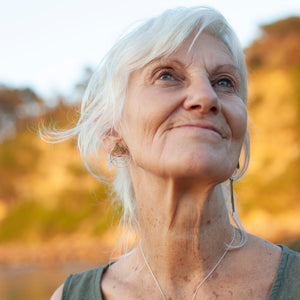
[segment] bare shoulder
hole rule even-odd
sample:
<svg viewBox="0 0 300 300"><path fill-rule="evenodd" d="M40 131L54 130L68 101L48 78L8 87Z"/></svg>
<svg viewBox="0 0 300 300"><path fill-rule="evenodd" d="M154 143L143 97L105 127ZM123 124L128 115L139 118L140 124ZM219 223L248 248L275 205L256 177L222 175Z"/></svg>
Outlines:
<svg viewBox="0 0 300 300"><path fill-rule="evenodd" d="M104 299L143 299L145 298L144 294L137 297L137 295L141 289L141 282L143 282L140 272L143 270L143 265L138 260L134 252L129 255L123 257L109 267L103 275L101 282L101 289ZM116 290L116 286L118 287ZM142 290L145 291L145 289Z"/></svg>
<svg viewBox="0 0 300 300"><path fill-rule="evenodd" d="M233 291L234 295L233 299L268 299L275 279L282 253L282 248L256 236L248 234L248 240L244 246L235 250L229 252L226 274L231 274L231 276L224 279L225 284Z"/></svg>
<svg viewBox="0 0 300 300"><path fill-rule="evenodd" d="M260 257L261 259L265 260L269 259L269 261L273 262L275 265L280 263L279 262L282 254L282 249L278 246L270 242L256 236L249 234L248 233L249 241L249 248L248 250L254 254L256 258Z"/></svg>
<svg viewBox="0 0 300 300"><path fill-rule="evenodd" d="M254 235L248 234L248 239L246 244L241 248L240 257L243 262L247 265L247 269L250 270L259 275L262 270L264 274L268 271L274 275L276 273L281 257L282 253L282 249L278 246L268 241ZM254 272L255 270L258 272Z"/></svg>
<svg viewBox="0 0 300 300"><path fill-rule="evenodd" d="M61 286L57 288L57 289L53 294L50 300L60 300L62 299L63 285L64 287L63 283Z"/></svg>
<svg viewBox="0 0 300 300"><path fill-rule="evenodd" d="M252 290L250 292L252 299L267 299L273 285L281 258L282 254L282 249L278 246L254 235L248 234L248 242L238 251L237 260L240 263L236 265L238 277L242 286L246 289L251 281Z"/></svg>

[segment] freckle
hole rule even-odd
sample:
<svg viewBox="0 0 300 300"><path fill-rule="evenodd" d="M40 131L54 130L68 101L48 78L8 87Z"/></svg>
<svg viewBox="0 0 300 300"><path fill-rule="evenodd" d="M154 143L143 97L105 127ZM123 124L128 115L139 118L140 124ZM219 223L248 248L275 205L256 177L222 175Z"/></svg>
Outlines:
<svg viewBox="0 0 300 300"><path fill-rule="evenodd" d="M217 278L219 275L217 274L219 273L215 271L213 275L212 276L213 278Z"/></svg>
<svg viewBox="0 0 300 300"><path fill-rule="evenodd" d="M209 220L205 223L209 225L210 223L211 225L211 220Z"/></svg>
<svg viewBox="0 0 300 300"><path fill-rule="evenodd" d="M113 289L117 288L115 287L117 286L113 285Z"/></svg>
<svg viewBox="0 0 300 300"><path fill-rule="evenodd" d="M183 276L185 277L183 278L186 283L188 280L187 276Z"/></svg>
<svg viewBox="0 0 300 300"><path fill-rule="evenodd" d="M217 294L214 290L213 293L214 297L215 295L215 299L218 299L219 298L219 294Z"/></svg>
<svg viewBox="0 0 300 300"><path fill-rule="evenodd" d="M230 290L228 291L231 296L233 295L233 292Z"/></svg>

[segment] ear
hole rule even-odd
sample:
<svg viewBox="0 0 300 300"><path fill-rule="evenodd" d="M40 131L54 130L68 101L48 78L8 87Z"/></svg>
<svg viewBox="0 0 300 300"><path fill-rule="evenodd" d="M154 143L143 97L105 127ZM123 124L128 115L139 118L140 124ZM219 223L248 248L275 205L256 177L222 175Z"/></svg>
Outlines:
<svg viewBox="0 0 300 300"><path fill-rule="evenodd" d="M119 136L118 132L113 129L103 140L103 147L105 151L109 154L111 153L114 148L116 143L121 141L121 137Z"/></svg>

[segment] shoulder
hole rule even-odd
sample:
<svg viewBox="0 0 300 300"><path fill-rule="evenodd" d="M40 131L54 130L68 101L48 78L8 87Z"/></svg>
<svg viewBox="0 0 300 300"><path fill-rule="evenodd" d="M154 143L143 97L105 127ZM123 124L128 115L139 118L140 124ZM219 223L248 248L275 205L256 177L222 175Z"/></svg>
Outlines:
<svg viewBox="0 0 300 300"><path fill-rule="evenodd" d="M102 295L100 285L103 273L107 269L108 265L103 266L99 267L79 273L70 274L65 281L64 284L59 287L54 293L51 298L51 300L66 300L70 299L74 300L79 299L102 299Z"/></svg>

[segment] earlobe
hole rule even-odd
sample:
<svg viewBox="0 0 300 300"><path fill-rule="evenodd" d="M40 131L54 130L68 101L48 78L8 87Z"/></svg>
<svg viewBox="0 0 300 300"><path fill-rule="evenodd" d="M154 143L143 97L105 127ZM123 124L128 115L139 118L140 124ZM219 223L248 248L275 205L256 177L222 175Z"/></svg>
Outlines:
<svg viewBox="0 0 300 300"><path fill-rule="evenodd" d="M109 155L108 162L108 169L110 169L112 165L118 166L119 163L125 159L128 159L129 155L129 153L128 149L124 143L124 142L119 136L107 135L103 140L103 146L105 150Z"/></svg>
<svg viewBox="0 0 300 300"><path fill-rule="evenodd" d="M116 144L120 142L121 140L121 138L119 136L109 135L103 139L103 147L105 151L109 154L111 154Z"/></svg>
<svg viewBox="0 0 300 300"><path fill-rule="evenodd" d="M120 157L121 156L126 155L129 153L127 148L124 142L118 132L114 129L103 139L103 146L105 150L109 155L114 156Z"/></svg>

